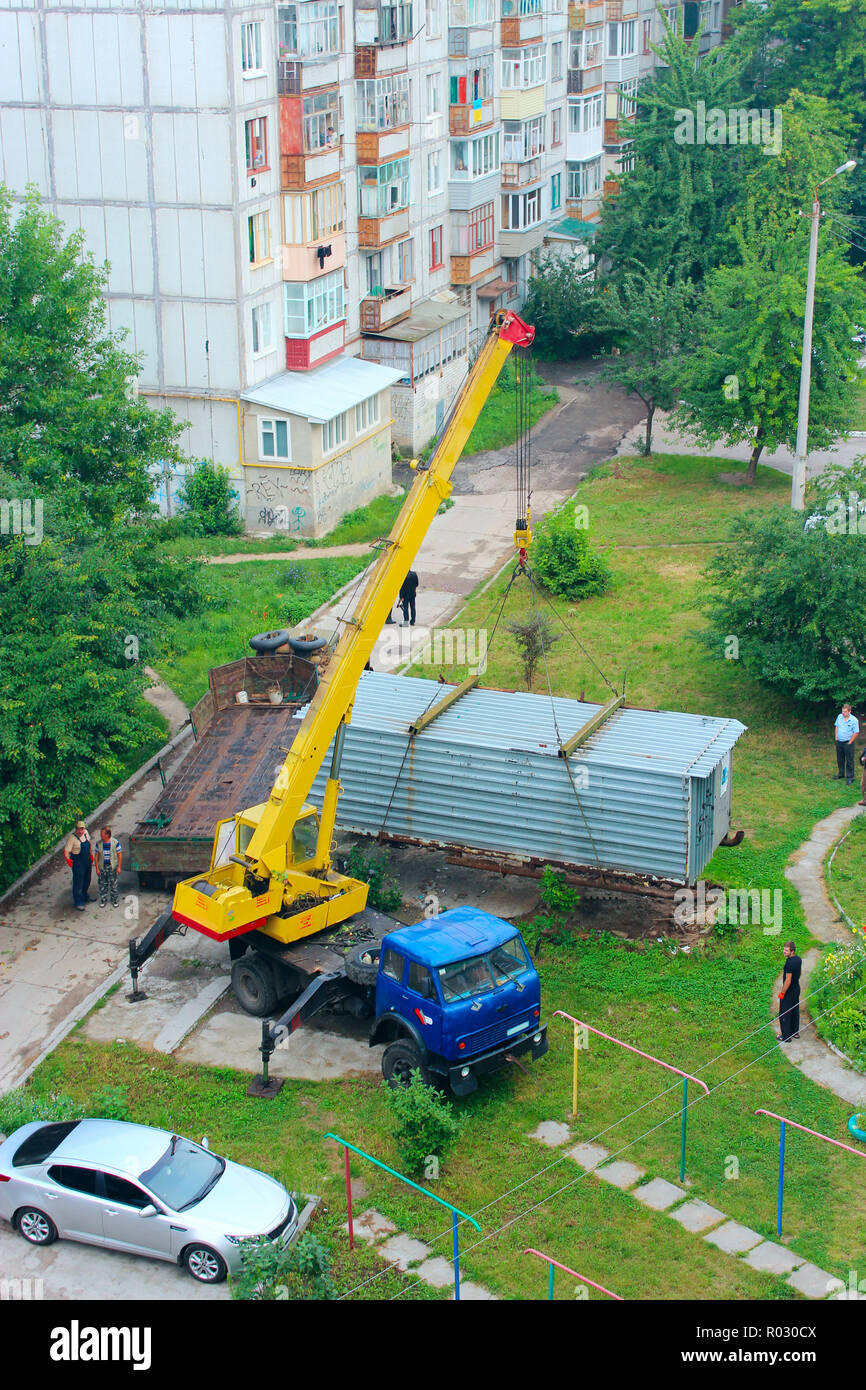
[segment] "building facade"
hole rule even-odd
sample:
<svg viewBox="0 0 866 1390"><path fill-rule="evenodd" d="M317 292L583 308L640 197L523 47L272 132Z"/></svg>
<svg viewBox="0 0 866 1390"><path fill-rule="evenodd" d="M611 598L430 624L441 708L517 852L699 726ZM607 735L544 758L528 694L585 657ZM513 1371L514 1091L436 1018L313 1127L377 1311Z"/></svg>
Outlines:
<svg viewBox="0 0 866 1390"><path fill-rule="evenodd" d="M158 406L168 405L186 422L185 451L230 467L250 527L271 530L289 512L301 534L321 535L336 514L388 485L392 442L415 452L440 428L491 315L499 307L520 308L536 252L562 222L592 225L630 155L619 122L633 113L636 84L657 60L649 45L661 35L658 14L647 0L311 0L267 4L244 0L0 0L0 60L5 80L0 122L0 179L18 196L32 183L69 229L81 227L96 261L110 263L107 299L110 327L127 332L127 346L143 358L137 388ZM720 39L723 0L680 6L687 35L703 23L702 50ZM317 467L343 479L337 489L311 481Z"/></svg>

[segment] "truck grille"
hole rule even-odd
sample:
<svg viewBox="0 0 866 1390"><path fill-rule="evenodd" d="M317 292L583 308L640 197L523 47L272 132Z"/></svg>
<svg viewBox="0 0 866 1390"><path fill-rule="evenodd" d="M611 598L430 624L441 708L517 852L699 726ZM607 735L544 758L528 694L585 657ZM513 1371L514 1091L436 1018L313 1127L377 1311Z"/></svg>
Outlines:
<svg viewBox="0 0 866 1390"><path fill-rule="evenodd" d="M518 1017L504 1020L470 1035L464 1039L467 1053L474 1053L493 1048L507 1041L517 1041L528 1034L531 1029L531 1019ZM509 1034L508 1030L525 1021L526 1025L518 1032Z"/></svg>

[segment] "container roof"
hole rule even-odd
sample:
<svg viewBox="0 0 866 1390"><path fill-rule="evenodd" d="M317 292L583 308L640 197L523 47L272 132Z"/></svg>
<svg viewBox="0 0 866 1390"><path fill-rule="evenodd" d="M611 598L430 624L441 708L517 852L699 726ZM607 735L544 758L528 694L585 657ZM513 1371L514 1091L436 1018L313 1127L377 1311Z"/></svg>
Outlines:
<svg viewBox="0 0 866 1390"><path fill-rule="evenodd" d="M316 369L306 372L285 372L258 386L242 393L242 399L283 413L300 416L316 423L328 421L400 380L403 372L357 357L340 357Z"/></svg>
<svg viewBox="0 0 866 1390"><path fill-rule="evenodd" d="M372 336L378 339L388 339L407 342L415 342L437 331L448 324L467 317L468 310L458 303L438 302L434 300L428 300L416 306L408 317Z"/></svg>
<svg viewBox="0 0 866 1390"><path fill-rule="evenodd" d="M707 775L747 729L735 719L668 711L620 708L572 754L570 761L635 768L677 777ZM426 741L487 747L505 753L518 750L558 759L560 742L565 741L604 706L542 695L482 688L469 691L434 720L417 738ZM351 721L379 731L406 734L409 725L456 686L425 679L370 672L362 675Z"/></svg>

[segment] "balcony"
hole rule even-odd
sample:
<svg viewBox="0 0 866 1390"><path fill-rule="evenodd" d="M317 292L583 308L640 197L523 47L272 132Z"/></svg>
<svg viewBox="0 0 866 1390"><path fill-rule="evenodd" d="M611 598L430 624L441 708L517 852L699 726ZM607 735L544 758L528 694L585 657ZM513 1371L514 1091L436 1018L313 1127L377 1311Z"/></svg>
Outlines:
<svg viewBox="0 0 866 1390"><path fill-rule="evenodd" d="M407 235L409 231L409 210L406 208L381 217L358 216L358 243L361 248L374 249L379 248Z"/></svg>
<svg viewBox="0 0 866 1390"><path fill-rule="evenodd" d="M601 86L603 77L603 66L600 64L594 67L577 69L569 68L567 72L567 94L572 95L579 94Z"/></svg>
<svg viewBox="0 0 866 1390"><path fill-rule="evenodd" d="M452 254L450 258L450 280L453 285L468 285L487 273L500 263L493 245L472 254L460 255Z"/></svg>
<svg viewBox="0 0 866 1390"><path fill-rule="evenodd" d="M618 146L630 141L633 137L631 133L618 134L620 125L631 118L618 117L614 119L605 118L604 125L603 142L605 146Z"/></svg>
<svg viewBox="0 0 866 1390"><path fill-rule="evenodd" d="M540 247L543 242L546 224L542 221L532 226L513 230L503 229L500 233L500 250L503 257L509 259L516 259Z"/></svg>
<svg viewBox="0 0 866 1390"><path fill-rule="evenodd" d="M281 245L282 279L291 282L308 282L346 266L346 238L344 232L336 232L305 245Z"/></svg>
<svg viewBox="0 0 866 1390"><path fill-rule="evenodd" d="M405 71L407 66L407 57L404 47L384 47L377 44L356 44L355 49L354 75L356 79L373 78L390 74L399 71Z"/></svg>
<svg viewBox="0 0 866 1390"><path fill-rule="evenodd" d="M469 102L462 104L449 105L449 135L454 136L467 135L493 124L495 117L495 110L492 98Z"/></svg>
<svg viewBox="0 0 866 1390"><path fill-rule="evenodd" d="M604 198L618 194L620 190L620 184L618 180L606 178L603 183L603 194Z"/></svg>
<svg viewBox="0 0 866 1390"><path fill-rule="evenodd" d="M540 181L542 176L541 161L537 157L524 162L508 161L502 163L501 170L502 177L501 181L503 189L514 189Z"/></svg>
<svg viewBox="0 0 866 1390"><path fill-rule="evenodd" d="M374 290L360 302L360 323L361 331L367 333L380 333L409 316L412 302L411 287L403 285Z"/></svg>
<svg viewBox="0 0 866 1390"><path fill-rule="evenodd" d="M502 47L513 47L541 40L543 33L543 18L540 13L535 15L507 18L503 18L501 22L501 41Z"/></svg>
<svg viewBox="0 0 866 1390"><path fill-rule="evenodd" d="M297 96L312 88L338 83L339 77L338 54L318 54L313 57L287 56L281 55L277 61L277 87L279 96Z"/></svg>
<svg viewBox="0 0 866 1390"><path fill-rule="evenodd" d="M358 165L375 165L395 158L408 156L409 148L409 125L393 129L377 132L359 131L356 136L356 157Z"/></svg>
<svg viewBox="0 0 866 1390"><path fill-rule="evenodd" d="M297 191L318 186L333 181L339 177L341 165L341 142L338 138L334 146L311 154L297 153L281 153L281 188L287 191L292 190Z"/></svg>
<svg viewBox="0 0 866 1390"><path fill-rule="evenodd" d="M584 28L586 20L586 10L584 5L575 3L575 0L569 0L568 11L568 30L580 30Z"/></svg>

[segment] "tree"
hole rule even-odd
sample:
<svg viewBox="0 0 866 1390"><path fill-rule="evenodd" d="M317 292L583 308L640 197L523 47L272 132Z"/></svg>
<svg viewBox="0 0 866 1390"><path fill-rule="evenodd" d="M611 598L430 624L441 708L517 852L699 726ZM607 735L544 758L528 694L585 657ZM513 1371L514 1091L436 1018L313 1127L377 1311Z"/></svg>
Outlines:
<svg viewBox="0 0 866 1390"><path fill-rule="evenodd" d="M594 346L591 318L593 300L594 276L592 270L587 270L582 257L578 255L562 256L548 251L541 254L535 262L522 315L537 330L533 348L535 355L541 358L566 358L574 356L581 346Z"/></svg>
<svg viewBox="0 0 866 1390"><path fill-rule="evenodd" d="M592 548L587 509L571 500L546 515L536 529L531 549L533 573L543 586L552 592L572 600L578 600L605 592L610 584L610 571L604 557Z"/></svg>
<svg viewBox="0 0 866 1390"><path fill-rule="evenodd" d="M602 355L604 380L619 386L642 401L647 410L644 449L646 455L651 454L653 420L656 409L670 410L674 406L685 370L684 355L690 347L694 318L695 291L690 282L671 281L668 270L652 267L641 273L625 272L619 281L608 283L598 295L593 320L596 327L615 334L619 347Z"/></svg>
<svg viewBox="0 0 866 1390"><path fill-rule="evenodd" d="M201 461L187 477L179 493L179 500L185 525L190 534L203 535L237 535L243 530L235 505L238 495L233 486L228 468Z"/></svg>
<svg viewBox="0 0 866 1390"><path fill-rule="evenodd" d="M760 156L748 146L681 140L681 113L715 108L730 109L738 104L743 57L731 42L698 58L697 43L689 44L672 30L664 15L665 38L655 50L668 66L660 67L639 87L634 121L621 127L628 136L632 168L619 175L619 191L605 200L601 224L593 248L597 263L615 278L626 270L665 268L674 279L698 281L721 257L726 238L726 225L744 167Z"/></svg>
<svg viewBox="0 0 866 1390"><path fill-rule="evenodd" d="M799 209L809 206L817 172L832 172L841 154L837 136L818 122L827 115L826 104L794 94L783 108L784 145L779 158L766 160L747 177L732 231L735 255L708 275L697 334L698 347L690 359L678 419L709 447L721 438L726 444L749 443L752 448L745 482L754 483L760 453L784 445L793 450L796 441L809 228ZM826 447L849 426L858 377L851 327L863 316L864 292L854 269L845 258L843 244L824 233L819 244L815 298L808 448Z"/></svg>
<svg viewBox="0 0 866 1390"><path fill-rule="evenodd" d="M834 487L845 499L852 488L866 499L866 461L861 460L853 470L839 470L821 487L810 491L811 505L820 509L804 520L803 514L784 508L746 514L733 520L728 545L722 546L704 572L710 587L702 603L710 623L699 639L719 658L732 655L731 638L735 639L737 661L747 673L805 704L831 707L845 698L861 701L866 697L866 547L859 526L866 534L866 518L856 512L845 529L830 523L836 514L828 488Z"/></svg>
<svg viewBox="0 0 866 1390"><path fill-rule="evenodd" d="M514 638L521 658L527 690L532 690L537 665L560 639L558 634L554 634L546 618L533 616L523 621L513 621L505 624L506 630L510 632Z"/></svg>
<svg viewBox="0 0 866 1390"><path fill-rule="evenodd" d="M73 484L69 499L105 525L129 514L150 511L153 485L149 469L160 461L180 459L176 441L182 428L170 411L156 411L130 392L129 382L138 375L140 360L121 349L119 335L108 333L105 322L106 269L98 269L85 253L82 231L65 238L62 224L43 210L33 189L18 216L13 219L11 194L0 186L0 469L27 481L33 497Z"/></svg>

